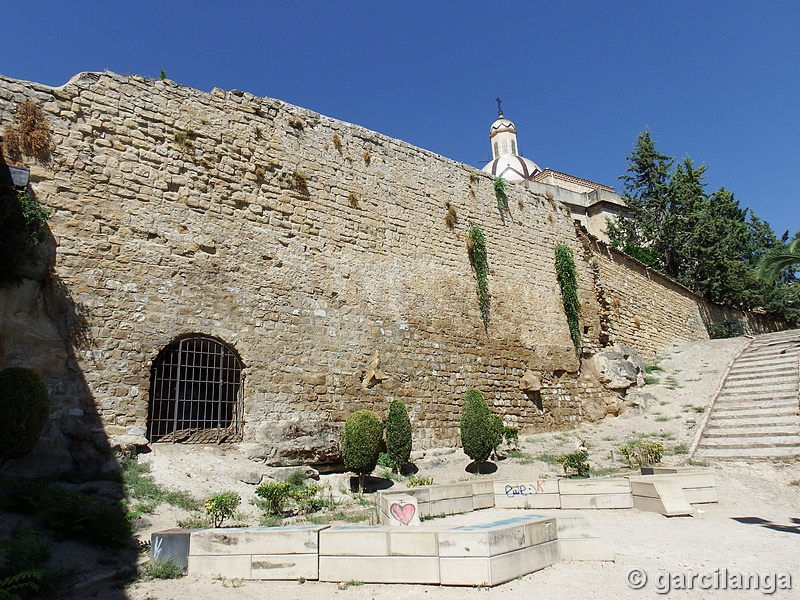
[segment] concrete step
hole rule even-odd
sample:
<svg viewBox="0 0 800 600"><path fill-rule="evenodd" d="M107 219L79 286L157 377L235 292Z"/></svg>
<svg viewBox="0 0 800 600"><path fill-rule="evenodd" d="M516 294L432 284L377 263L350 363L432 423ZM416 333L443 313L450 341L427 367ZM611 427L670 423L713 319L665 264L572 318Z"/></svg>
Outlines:
<svg viewBox="0 0 800 600"><path fill-rule="evenodd" d="M756 408L750 409L718 410L714 409L710 417L710 421L719 419L722 420L736 418L772 418L781 416L788 417L792 416L796 417L800 411L795 407L785 407L783 408L777 408L765 411Z"/></svg>
<svg viewBox="0 0 800 600"><path fill-rule="evenodd" d="M800 425L800 410L797 414L782 415L768 414L762 414L757 416L747 417L721 417L717 419L712 416L709 420L708 427L749 427L753 426L758 427L779 427Z"/></svg>
<svg viewBox="0 0 800 600"><path fill-rule="evenodd" d="M705 439L700 443L699 448L728 448L733 449L737 448L748 449L793 447L800 448L800 439L796 436L771 436L762 438L742 437L736 438L732 437L722 438L723 437Z"/></svg>
<svg viewBox="0 0 800 600"><path fill-rule="evenodd" d="M698 449L694 456L697 459L726 460L772 459L780 459L787 460L800 458L800 446L792 448L787 447L769 448L737 449L715 448Z"/></svg>
<svg viewBox="0 0 800 600"><path fill-rule="evenodd" d="M797 356L798 350L794 345L778 345L756 349L748 349L736 359L737 364L741 361L749 361L763 359L783 358L786 357Z"/></svg>
<svg viewBox="0 0 800 600"><path fill-rule="evenodd" d="M741 425L743 426L717 427L710 427L705 430L704 434L704 438L747 437L745 438L760 436L796 436L800 444L800 425L767 426L763 426Z"/></svg>
<svg viewBox="0 0 800 600"><path fill-rule="evenodd" d="M744 400L733 398L718 401L714 406L713 411L747 410L758 409L768 412L777 409L792 408L790 409L800 410L800 403L792 396L787 398L768 398Z"/></svg>
<svg viewBox="0 0 800 600"><path fill-rule="evenodd" d="M766 398L773 397L800 397L797 386L762 386L746 387L740 386L730 387L726 386L721 389L720 397L740 397L744 396L751 397L757 396Z"/></svg>
<svg viewBox="0 0 800 600"><path fill-rule="evenodd" d="M732 368L766 366L791 364L797 356L793 353L785 353L783 354L768 354L751 356L746 354L739 357L732 363Z"/></svg>
<svg viewBox="0 0 800 600"><path fill-rule="evenodd" d="M737 372L731 371L725 381L726 386L733 384L744 382L750 382L759 384L768 383L797 383L799 375L792 370L779 371L769 370L770 371L748 372Z"/></svg>

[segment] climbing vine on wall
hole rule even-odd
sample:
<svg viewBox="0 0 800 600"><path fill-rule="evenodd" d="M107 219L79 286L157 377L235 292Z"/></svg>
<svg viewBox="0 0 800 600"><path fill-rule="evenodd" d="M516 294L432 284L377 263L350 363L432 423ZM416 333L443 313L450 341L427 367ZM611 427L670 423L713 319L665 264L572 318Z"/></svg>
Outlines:
<svg viewBox="0 0 800 600"><path fill-rule="evenodd" d="M485 328L488 327L490 304L490 297L488 287L488 265L485 241L485 237L479 226L473 224L467 232L467 245L470 262L475 272L477 283L477 292L479 300L479 306L482 319Z"/></svg>
<svg viewBox="0 0 800 600"><path fill-rule="evenodd" d="M506 186L506 180L501 177L496 177L493 182L498 208L501 212L508 209L508 200Z"/></svg>
<svg viewBox="0 0 800 600"><path fill-rule="evenodd" d="M570 331L570 336L577 351L579 351L581 339L579 319L579 303L577 291L577 273L572 250L567 245L559 244L555 250L555 266L557 278L561 292L563 304Z"/></svg>

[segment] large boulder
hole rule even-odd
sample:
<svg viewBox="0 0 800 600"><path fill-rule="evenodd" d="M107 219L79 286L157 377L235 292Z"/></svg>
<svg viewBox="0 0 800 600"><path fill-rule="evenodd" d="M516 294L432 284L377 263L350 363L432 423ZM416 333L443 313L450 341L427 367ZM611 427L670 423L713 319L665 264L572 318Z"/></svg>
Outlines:
<svg viewBox="0 0 800 600"><path fill-rule="evenodd" d="M341 462L341 446L342 424L329 421L312 421L288 420L275 423L265 424L258 428L255 442L242 444L243 449L251 458L262 460L271 466L283 466L322 465Z"/></svg>
<svg viewBox="0 0 800 600"><path fill-rule="evenodd" d="M644 366L643 362L633 349L625 346L611 346L594 355L591 360L591 365L598 379L606 389L618 391L626 390L632 386L644 384Z"/></svg>

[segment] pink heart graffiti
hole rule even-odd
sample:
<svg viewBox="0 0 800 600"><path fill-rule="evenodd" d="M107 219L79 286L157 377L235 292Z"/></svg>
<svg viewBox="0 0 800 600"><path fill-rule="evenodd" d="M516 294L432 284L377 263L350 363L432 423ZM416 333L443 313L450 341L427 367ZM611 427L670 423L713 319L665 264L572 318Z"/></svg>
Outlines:
<svg viewBox="0 0 800 600"><path fill-rule="evenodd" d="M409 524L413 518L416 512L416 508L414 504L405 504L395 503L390 506L390 511L394 517L405 525Z"/></svg>

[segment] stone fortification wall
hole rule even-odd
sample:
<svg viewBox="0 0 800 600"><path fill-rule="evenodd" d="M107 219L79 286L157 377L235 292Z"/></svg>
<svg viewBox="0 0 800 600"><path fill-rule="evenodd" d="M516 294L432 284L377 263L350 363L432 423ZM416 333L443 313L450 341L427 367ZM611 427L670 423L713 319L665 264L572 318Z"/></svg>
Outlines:
<svg viewBox="0 0 800 600"><path fill-rule="evenodd" d="M621 344L633 347L642 358L652 359L678 339L708 339L710 326L724 319L735 319L741 323L746 334L755 334L784 329L785 324L769 318L762 314L741 311L709 303L688 289L579 229L578 234L582 241L585 257L591 269L601 315L601 345Z"/></svg>
<svg viewBox="0 0 800 600"><path fill-rule="evenodd" d="M521 187L510 186L508 211L499 212L489 175L385 136L271 99L217 89L207 94L172 82L85 72L58 89L0 77L0 123L9 124L20 101L39 101L52 125L53 155L44 163L30 162L32 190L53 212L49 223L56 248L52 273L70 307L47 314L56 323L66 314L80 327L57 324L64 340L63 366L44 373L54 395L55 410L49 440L91 422L95 434L143 436L146 432L151 364L162 348L185 334L211 335L233 348L244 364L244 440L255 454L278 464L319 460L338 442L338 428L349 412L366 407L384 413L391 399L402 398L410 409L417 445L457 443L461 400L468 387L480 388L499 414L525 428L566 428L583 418L582 401L602 402L606 394L590 373L582 372L571 343L553 267L554 245L567 242L581 255L569 212L559 204ZM483 331L464 232L473 223L481 226L486 236L490 270L491 324ZM586 349L598 348L600 325L589 264L577 260ZM20 328L5 330L0 366L31 363L32 343ZM370 388L361 383L377 350L383 378ZM527 370L539 375L541 390L523 394L518 383ZM458 218L452 229L444 222L450 203Z"/></svg>

